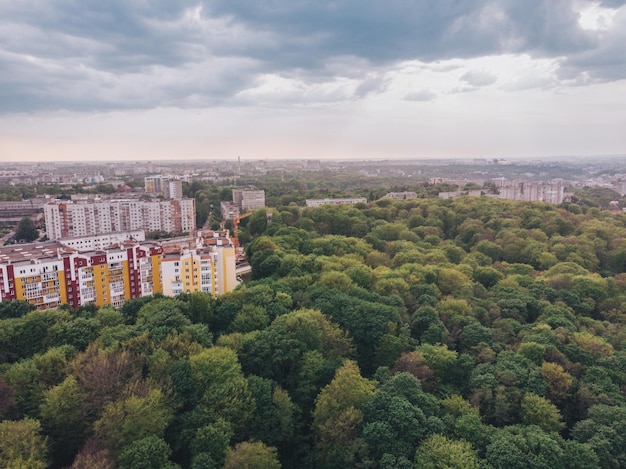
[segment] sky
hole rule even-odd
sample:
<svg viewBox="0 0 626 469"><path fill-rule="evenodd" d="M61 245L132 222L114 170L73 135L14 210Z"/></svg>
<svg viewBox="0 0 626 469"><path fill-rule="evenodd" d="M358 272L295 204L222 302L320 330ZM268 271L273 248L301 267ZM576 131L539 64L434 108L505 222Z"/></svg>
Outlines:
<svg viewBox="0 0 626 469"><path fill-rule="evenodd" d="M205 159L306 158L322 159L469 158L505 158L626 155L626 0L178 0L0 0L0 162L16 161Z"/></svg>

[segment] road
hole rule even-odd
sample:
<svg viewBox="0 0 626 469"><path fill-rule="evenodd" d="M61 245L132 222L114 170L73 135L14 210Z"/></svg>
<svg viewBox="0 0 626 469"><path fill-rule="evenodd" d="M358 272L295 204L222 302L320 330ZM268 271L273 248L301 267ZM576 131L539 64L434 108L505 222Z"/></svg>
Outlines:
<svg viewBox="0 0 626 469"><path fill-rule="evenodd" d="M12 238L15 234L15 231L11 230L9 233L1 238L0 239L0 245L5 245L8 240Z"/></svg>

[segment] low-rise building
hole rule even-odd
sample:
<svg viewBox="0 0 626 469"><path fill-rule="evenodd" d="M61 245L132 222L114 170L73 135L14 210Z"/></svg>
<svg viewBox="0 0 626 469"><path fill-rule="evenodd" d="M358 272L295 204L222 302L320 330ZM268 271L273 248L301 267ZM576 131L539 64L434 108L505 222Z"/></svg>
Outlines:
<svg viewBox="0 0 626 469"><path fill-rule="evenodd" d="M324 205L332 205L349 204L366 203L368 199L361 197L355 198L337 198L315 199L306 199L306 207L316 207Z"/></svg>
<svg viewBox="0 0 626 469"><path fill-rule="evenodd" d="M44 198L36 198L32 199L17 201L0 201L0 219L8 218L27 217L33 217L39 214L43 213L43 206L48 200Z"/></svg>
<svg viewBox="0 0 626 469"><path fill-rule="evenodd" d="M417 194L414 192L410 192L404 191L406 192L391 192L386 194L381 198L389 198L393 199L400 200L412 199L417 198Z"/></svg>
<svg viewBox="0 0 626 469"><path fill-rule="evenodd" d="M89 250L103 250L114 244L119 244L125 241L130 240L142 242L145 241L145 230L132 230L132 231L94 235L62 238L58 240L62 245L82 251Z"/></svg>

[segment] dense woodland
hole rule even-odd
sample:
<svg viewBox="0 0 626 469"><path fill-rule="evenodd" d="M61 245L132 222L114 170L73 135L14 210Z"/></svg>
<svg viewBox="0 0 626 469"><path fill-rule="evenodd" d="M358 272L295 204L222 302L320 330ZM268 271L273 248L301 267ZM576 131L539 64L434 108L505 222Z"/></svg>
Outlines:
<svg viewBox="0 0 626 469"><path fill-rule="evenodd" d="M626 216L578 204L551 205L466 197L455 199L384 200L353 206L325 206L313 209L284 206L274 210L271 224L262 209L241 223L253 277L233 292L214 299L198 292L171 298L157 296L133 300L117 311L109 307L31 311L26 303L2 303L0 313L0 467L149 468L485 468L626 468Z"/></svg>

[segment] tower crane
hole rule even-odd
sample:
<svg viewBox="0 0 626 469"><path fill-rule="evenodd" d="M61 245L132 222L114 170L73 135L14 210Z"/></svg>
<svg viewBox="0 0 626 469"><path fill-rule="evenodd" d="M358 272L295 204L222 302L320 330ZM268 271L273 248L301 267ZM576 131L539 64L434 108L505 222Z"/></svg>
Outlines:
<svg viewBox="0 0 626 469"><path fill-rule="evenodd" d="M238 237L239 229L239 225L241 220L248 217L254 213L254 212L250 211L242 215L238 215L234 217L233 224L233 243L236 249L239 248L239 241Z"/></svg>

